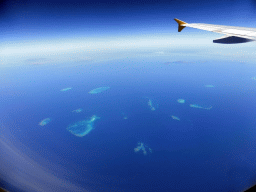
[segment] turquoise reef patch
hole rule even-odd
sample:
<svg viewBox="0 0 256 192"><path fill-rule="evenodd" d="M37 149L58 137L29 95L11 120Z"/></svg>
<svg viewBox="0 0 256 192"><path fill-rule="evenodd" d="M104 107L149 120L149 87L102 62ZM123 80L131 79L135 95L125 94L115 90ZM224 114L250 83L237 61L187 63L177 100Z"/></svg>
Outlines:
<svg viewBox="0 0 256 192"><path fill-rule="evenodd" d="M138 141L138 145L135 149L134 147L134 152L136 153L140 151L142 151L144 155L147 155L147 151L150 151L148 152L152 153L152 149L150 148L146 145L143 144L145 143L139 142Z"/></svg>
<svg viewBox="0 0 256 192"><path fill-rule="evenodd" d="M50 118L45 118L47 119L44 119L40 122L39 123L40 126L44 126L48 124L51 120Z"/></svg>
<svg viewBox="0 0 256 192"><path fill-rule="evenodd" d="M186 102L185 101L184 99L178 99L177 102L182 104Z"/></svg>
<svg viewBox="0 0 256 192"><path fill-rule="evenodd" d="M64 92L72 89L73 88L70 87L62 89L60 91Z"/></svg>
<svg viewBox="0 0 256 192"><path fill-rule="evenodd" d="M94 89L89 92L91 94L95 94L100 93L104 91L105 91L111 87L101 87L99 88Z"/></svg>
<svg viewBox="0 0 256 192"><path fill-rule="evenodd" d="M100 118L95 115L93 115L90 120L86 120L75 122L77 123L72 124L67 127L67 130L74 135L80 137L82 137L86 135L91 132L94 128L93 125L94 127L94 121L95 121Z"/></svg>

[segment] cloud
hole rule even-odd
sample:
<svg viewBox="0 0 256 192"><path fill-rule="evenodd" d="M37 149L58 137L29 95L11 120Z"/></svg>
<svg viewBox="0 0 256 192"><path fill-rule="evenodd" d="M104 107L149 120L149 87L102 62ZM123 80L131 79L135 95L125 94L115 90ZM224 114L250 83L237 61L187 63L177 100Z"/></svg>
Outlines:
<svg viewBox="0 0 256 192"><path fill-rule="evenodd" d="M173 61L171 62L166 62L164 63L165 65L176 64L191 63L192 63L194 62L181 61Z"/></svg>
<svg viewBox="0 0 256 192"><path fill-rule="evenodd" d="M52 60L45 58L36 58L34 59L29 59L25 60L25 63L31 65L43 65L48 63Z"/></svg>

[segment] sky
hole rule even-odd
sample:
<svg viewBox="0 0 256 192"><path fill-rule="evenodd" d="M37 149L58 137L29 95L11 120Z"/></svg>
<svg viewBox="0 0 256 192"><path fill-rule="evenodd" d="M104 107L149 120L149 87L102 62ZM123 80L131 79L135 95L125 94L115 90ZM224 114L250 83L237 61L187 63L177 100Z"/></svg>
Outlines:
<svg viewBox="0 0 256 192"><path fill-rule="evenodd" d="M177 32L178 24L172 19L176 18L191 23L202 23L248 27L255 27L256 23L255 19L256 13L256 1L252 0L211 0L207 1L197 0L131 0L127 1L109 0L93 0L79 1L47 0L43 1L31 0L23 1L21 0L5 1L0 2L0 54L21 53L43 51L47 49L57 50L60 49L67 49L73 47L112 47L126 47L136 43L138 47L143 46L153 46L156 41L162 42L157 45L177 44L183 42L193 44L212 42L213 39L220 37L220 35L209 32L186 28L181 34ZM210 37L209 41L205 41L205 37Z"/></svg>

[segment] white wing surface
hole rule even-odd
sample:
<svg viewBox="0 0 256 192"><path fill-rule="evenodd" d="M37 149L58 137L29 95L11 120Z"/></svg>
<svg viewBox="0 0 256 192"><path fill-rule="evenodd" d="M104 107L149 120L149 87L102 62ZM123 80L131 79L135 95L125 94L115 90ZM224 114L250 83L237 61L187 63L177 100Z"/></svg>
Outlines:
<svg viewBox="0 0 256 192"><path fill-rule="evenodd" d="M189 27L199 29L213 32L223 34L226 36L213 40L214 43L222 43L226 44L243 43L252 41L256 41L256 28L235 27L233 26L215 25L200 23L193 23L189 24L185 22L178 19L174 19L178 24L179 25L178 30L178 32L181 32L185 27Z"/></svg>

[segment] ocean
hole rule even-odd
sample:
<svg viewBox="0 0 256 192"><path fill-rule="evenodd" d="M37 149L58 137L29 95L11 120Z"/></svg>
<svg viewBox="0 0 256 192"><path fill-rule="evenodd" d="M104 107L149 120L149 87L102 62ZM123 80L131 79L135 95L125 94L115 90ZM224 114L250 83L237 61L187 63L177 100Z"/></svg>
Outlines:
<svg viewBox="0 0 256 192"><path fill-rule="evenodd" d="M75 63L70 62L56 65L52 62L45 65L23 65L2 69L2 79L6 82L1 87L1 107L0 111L2 128L2 138L11 143L20 151L20 156L25 154L28 161L35 166L65 183L69 182L78 188L71 191L87 190L92 191L125 191L129 192L144 191L240 191L247 188L255 183L255 131L256 123L255 119L256 93L255 89L256 81L250 78L256 76L256 69L253 65L224 60L202 57L183 53L182 61L177 54L153 56L130 57L122 59L116 59L94 63ZM77 137L67 130L68 126L79 121L90 119L94 115L101 117L94 122L92 131L83 137ZM33 169L27 174L21 162L18 176L27 175L27 183L39 182L42 189L48 189L39 174L35 179ZM12 184L2 181L8 190L24 191L20 184ZM111 87L100 93L89 95L89 91L101 87ZM142 151L134 152L140 141L145 146L146 156ZM39 122L46 118L52 119L46 126L40 126ZM57 191L61 188L59 182L51 184ZM71 112L79 108L83 109L80 113ZM186 103L178 103L177 99L184 99ZM189 105L194 104L203 108L194 108ZM59 91L69 87L73 89L65 91ZM12 159L3 159L7 162L12 163ZM170 117L175 115L179 120Z"/></svg>

